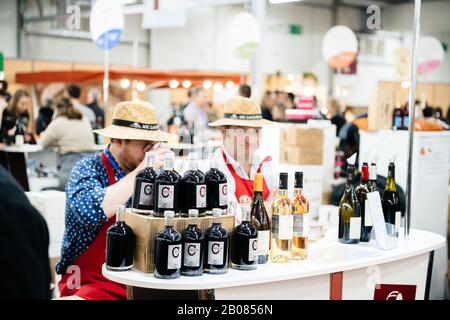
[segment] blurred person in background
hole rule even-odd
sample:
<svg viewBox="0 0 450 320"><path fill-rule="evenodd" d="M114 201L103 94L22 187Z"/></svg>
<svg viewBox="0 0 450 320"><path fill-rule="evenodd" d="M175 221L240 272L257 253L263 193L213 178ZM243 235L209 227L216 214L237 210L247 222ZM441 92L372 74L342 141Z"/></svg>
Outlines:
<svg viewBox="0 0 450 320"><path fill-rule="evenodd" d="M70 172L76 162L84 157L94 149L94 137L90 123L79 111L75 109L70 99L62 97L55 102L56 108L56 117L40 135L39 143L43 148L52 147L57 147L61 156L60 159L60 169L58 172L59 186L59 190L64 190L66 184L68 180Z"/></svg>
<svg viewBox="0 0 450 320"><path fill-rule="evenodd" d="M46 222L39 212L32 206L22 189L6 170L0 164L0 224L2 228L0 235L0 251L4 262L0 266L0 271L3 275L0 285L0 300L49 300L51 296L50 288L51 278L50 264L48 251L49 245L49 233Z"/></svg>
<svg viewBox="0 0 450 320"><path fill-rule="evenodd" d="M44 103L39 110L38 116L36 122L36 133L39 135L46 129L52 120L54 113L53 107L53 103L51 99L46 99L45 105Z"/></svg>
<svg viewBox="0 0 450 320"><path fill-rule="evenodd" d="M286 120L286 117L285 112L286 108L284 104L282 103L278 103L274 105L272 109L272 115L273 121L282 122Z"/></svg>
<svg viewBox="0 0 450 320"><path fill-rule="evenodd" d="M339 136L339 133L342 127L345 125L346 121L345 117L344 117L340 111L340 104L338 100L334 99L330 102L330 106L329 108L331 116L331 120L330 118L331 123L335 125L336 127L336 136Z"/></svg>
<svg viewBox="0 0 450 320"><path fill-rule="evenodd" d="M239 86L238 95L245 98L250 98L251 96L251 87L249 85L243 84Z"/></svg>
<svg viewBox="0 0 450 320"><path fill-rule="evenodd" d="M184 108L183 112L183 116L192 131L194 128L205 129L208 127L208 118L205 110L208 104L208 97L206 91L200 87L196 87L191 90L192 97L188 105Z"/></svg>
<svg viewBox="0 0 450 320"><path fill-rule="evenodd" d="M271 121L273 120L272 113L272 111L274 103L272 96L272 93L269 91L265 91L261 103L261 111L263 119L265 119Z"/></svg>
<svg viewBox="0 0 450 320"><path fill-rule="evenodd" d="M64 96L69 98L71 101L74 108L80 112L87 118L91 125L91 129L95 127L96 119L95 113L91 109L84 105L80 103L79 99L81 95L81 89L78 85L72 84L71 84L66 87L64 94Z"/></svg>
<svg viewBox="0 0 450 320"><path fill-rule="evenodd" d="M94 87L90 88L87 94L87 107L91 109L95 114L96 119L95 122L93 129L95 130L104 128L105 124L105 113L103 109L99 105L99 101L101 97L101 95L100 90ZM99 144L101 140L97 134L95 134L95 144Z"/></svg>
<svg viewBox="0 0 450 320"><path fill-rule="evenodd" d="M29 129L28 125L30 117L29 113L31 110L31 100L27 91L20 89L15 92L15 93L11 99L10 99L8 107L5 108L2 113L2 119L0 127L0 136L2 141L7 144L13 143L17 129L20 128L24 130L24 143L35 143L35 139Z"/></svg>
<svg viewBox="0 0 450 320"><path fill-rule="evenodd" d="M294 109L296 108L295 99L295 95L291 92L287 92L286 97L285 107L288 109Z"/></svg>

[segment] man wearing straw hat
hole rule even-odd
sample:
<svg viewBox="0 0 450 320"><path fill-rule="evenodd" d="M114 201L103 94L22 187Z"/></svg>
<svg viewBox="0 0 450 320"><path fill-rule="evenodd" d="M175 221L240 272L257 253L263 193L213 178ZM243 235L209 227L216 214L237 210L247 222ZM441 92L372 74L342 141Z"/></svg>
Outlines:
<svg viewBox="0 0 450 320"><path fill-rule="evenodd" d="M241 97L235 97L228 100L225 105L225 110L224 118L220 119L209 124L212 127L219 127L222 132L223 138L223 147L215 152L214 157L219 169L227 176L228 201L232 203L248 203L251 199L253 195L253 180L256 173L262 173L264 176L263 189L263 197L265 201L270 201L274 194L277 187L277 177L272 164L272 158L266 154L264 154L260 148L260 131L263 126L272 124L272 122L262 118L260 106L252 99ZM237 219L239 223L239 212L237 212Z"/></svg>
<svg viewBox="0 0 450 320"><path fill-rule="evenodd" d="M160 141L169 141L170 135L159 130L156 112L151 104L144 102L127 102L116 104L111 125L95 132L106 137L111 138L111 142L102 153L88 156L77 162L73 168L68 182L66 186L66 201L65 228L61 256L56 268L57 273L62 275L59 287L61 297L74 296L85 299L126 299L126 290L124 286L106 279L101 272L102 265L105 261L106 231L115 221L115 211L118 205L130 205L135 175L146 166L143 160L146 152L155 148Z"/></svg>

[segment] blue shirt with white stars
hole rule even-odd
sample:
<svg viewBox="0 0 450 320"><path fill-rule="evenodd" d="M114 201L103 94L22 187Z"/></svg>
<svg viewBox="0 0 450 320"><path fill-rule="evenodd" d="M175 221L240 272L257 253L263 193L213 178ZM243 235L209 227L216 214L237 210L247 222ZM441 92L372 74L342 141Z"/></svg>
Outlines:
<svg viewBox="0 0 450 320"><path fill-rule="evenodd" d="M109 185L107 172L101 158L101 154L96 154L87 156L76 163L71 172L70 177L65 189L66 195L65 227L60 260L56 266L56 272L60 274L79 257L87 250L99 232L102 226L107 220L106 215L102 207L102 203L105 195L106 189ZM104 150L113 167L116 181L120 180L124 175L123 171L114 159L109 151L109 146ZM125 205L131 207L131 197Z"/></svg>

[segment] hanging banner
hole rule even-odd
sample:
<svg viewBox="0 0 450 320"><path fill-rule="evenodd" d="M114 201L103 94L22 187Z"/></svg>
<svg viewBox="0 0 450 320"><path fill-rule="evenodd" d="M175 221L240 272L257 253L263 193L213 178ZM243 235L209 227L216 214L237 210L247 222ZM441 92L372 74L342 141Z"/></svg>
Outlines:
<svg viewBox="0 0 450 320"><path fill-rule="evenodd" d="M420 38L418 45L417 70L421 74L425 73L429 73L435 71L443 63L444 59L444 50L442 45L440 41L433 37L429 36L425 36Z"/></svg>
<svg viewBox="0 0 450 320"><path fill-rule="evenodd" d="M332 29L328 30L324 37L322 45L322 50L323 56L329 65L334 68L344 68L350 66L356 58L357 53L358 49L358 45L356 36L353 31L349 28L345 26L340 25L330 28Z"/></svg>
<svg viewBox="0 0 450 320"><path fill-rule="evenodd" d="M92 9L90 19L90 30L92 39L99 48L103 50L109 50L116 46L119 43L122 32L124 28L124 16L121 4L119 0L97 0Z"/></svg>
<svg viewBox="0 0 450 320"><path fill-rule="evenodd" d="M247 12L242 12L235 16L231 22L228 35L229 39L229 45L232 50L234 55L239 59L246 60L250 59L256 51L261 39L260 30L259 24L256 18L251 13Z"/></svg>

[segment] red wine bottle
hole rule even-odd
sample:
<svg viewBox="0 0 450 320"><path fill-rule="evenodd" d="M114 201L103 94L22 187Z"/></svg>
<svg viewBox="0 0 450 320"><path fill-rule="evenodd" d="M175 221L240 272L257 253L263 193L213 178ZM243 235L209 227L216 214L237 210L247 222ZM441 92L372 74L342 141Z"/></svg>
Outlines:
<svg viewBox="0 0 450 320"><path fill-rule="evenodd" d="M109 227L107 231L106 248L106 268L115 271L123 271L131 269L133 266L134 234L132 230L124 221L123 215L125 211L125 206L118 206L116 213L116 223Z"/></svg>
<svg viewBox="0 0 450 320"><path fill-rule="evenodd" d="M206 212L207 200L207 189L203 172L198 169L198 154L195 152L191 152L188 157L189 161L189 170L185 172L185 173L180 181L179 188L179 205L182 216L187 216L190 209L195 209L199 211L199 216L203 216Z"/></svg>
<svg viewBox="0 0 450 320"><path fill-rule="evenodd" d="M221 171L217 169L217 164L214 158L211 158L211 166L210 170L205 173L205 180L207 187L207 210L210 211L214 208L227 209L228 198L227 197L227 180L225 176Z"/></svg>
<svg viewBox="0 0 450 320"><path fill-rule="evenodd" d="M198 209L190 209L188 213L189 217L188 227L182 232L183 246L182 268L181 271L182 275L189 276L201 276L203 273L203 266L204 248L205 246L204 241L205 237L203 232L198 228Z"/></svg>
<svg viewBox="0 0 450 320"><path fill-rule="evenodd" d="M212 225L205 233L205 257L204 266L205 272L213 274L220 274L228 272L228 262L229 240L230 236L228 231L221 226L220 217L222 214L223 210L219 208L213 208L212 213L214 220Z"/></svg>
<svg viewBox="0 0 450 320"><path fill-rule="evenodd" d="M133 194L132 203L132 211L140 214L144 214L148 215L153 211L154 207L154 186L155 180L157 176L157 172L153 168L155 156L154 152L151 151L146 153L146 167L137 174L135 178L134 190Z"/></svg>
<svg viewBox="0 0 450 320"><path fill-rule="evenodd" d="M401 212L399 206L399 198L398 194L396 190L395 173L395 166L394 162L390 162L388 169L388 175L385 188L382 199L382 206L388 235L394 237L398 237L399 233L401 218Z"/></svg>
<svg viewBox="0 0 450 320"><path fill-rule="evenodd" d="M231 260L232 268L240 270L253 270L257 269L258 259L258 231L250 222L250 210L243 210L243 214L242 223L234 228L231 234Z"/></svg>
<svg viewBox="0 0 450 320"><path fill-rule="evenodd" d="M154 275L156 278L167 279L172 279L180 277L181 273L182 249L182 235L174 229L173 225L174 211L165 211L164 216L166 220L164 229L158 233L155 240L154 259Z"/></svg>
<svg viewBox="0 0 450 320"><path fill-rule="evenodd" d="M155 182L155 193L156 191L154 206L154 216L159 217L163 217L166 210L173 211L178 214L178 192L180 176L174 169L174 152L169 152L164 155L164 168L162 172L156 177Z"/></svg>
<svg viewBox="0 0 450 320"><path fill-rule="evenodd" d="M360 204L361 210L361 234L360 241L365 242L370 241L372 228L373 224L368 206L367 193L371 192L370 191L369 180L369 167L365 161L362 166L361 182L356 188L355 192Z"/></svg>

